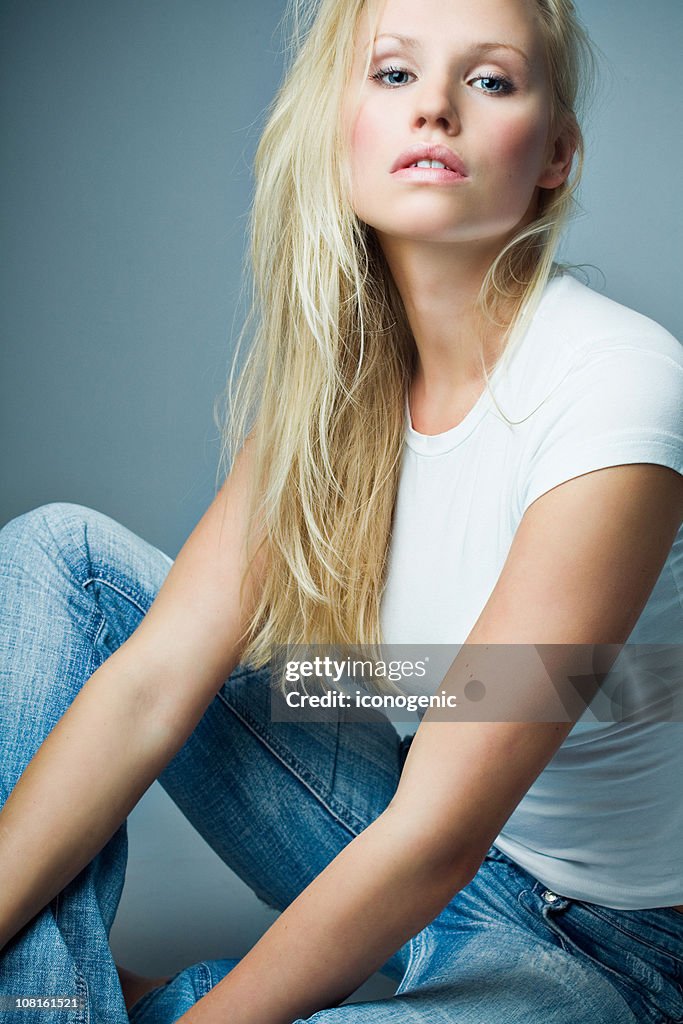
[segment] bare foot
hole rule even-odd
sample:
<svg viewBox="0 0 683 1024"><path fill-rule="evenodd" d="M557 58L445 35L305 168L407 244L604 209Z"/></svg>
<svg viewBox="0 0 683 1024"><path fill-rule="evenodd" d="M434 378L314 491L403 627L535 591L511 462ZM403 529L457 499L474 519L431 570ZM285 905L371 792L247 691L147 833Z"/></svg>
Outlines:
<svg viewBox="0 0 683 1024"><path fill-rule="evenodd" d="M152 978L139 975L132 972L122 967L117 964L116 967L119 977L124 998L126 1009L128 1010L145 994L152 989L167 983L173 976Z"/></svg>

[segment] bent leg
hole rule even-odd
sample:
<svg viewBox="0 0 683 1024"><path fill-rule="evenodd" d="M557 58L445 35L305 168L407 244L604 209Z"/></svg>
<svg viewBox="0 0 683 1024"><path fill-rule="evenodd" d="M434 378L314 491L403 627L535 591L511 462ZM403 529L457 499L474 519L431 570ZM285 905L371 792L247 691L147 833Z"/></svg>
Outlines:
<svg viewBox="0 0 683 1024"><path fill-rule="evenodd" d="M401 991L393 997L375 1002L345 1005L316 1013L305 1020L296 1020L293 1024L436 1024L587 1024L640 1024L619 994L598 974L571 962L561 953L551 955L539 945L518 950L519 959L515 960L501 955L509 944L510 937L501 934L487 936L487 950L471 949L472 963L457 980L446 979L430 982L427 970L425 980ZM498 956L490 946L499 942Z"/></svg>
<svg viewBox="0 0 683 1024"><path fill-rule="evenodd" d="M135 629L152 602L171 565L171 559L104 514L70 503L51 503L17 517L0 530L0 805L6 800L29 761L93 672ZM125 820L101 852L0 952L0 1022L17 1020L5 997L51 995L76 997L78 1005L69 1011L69 1022L125 1024L127 1017L119 980L107 941L123 887L127 854L127 833ZM33 1022L53 1020L53 1009L31 1009ZM35 822L36 845L42 841L40 821Z"/></svg>

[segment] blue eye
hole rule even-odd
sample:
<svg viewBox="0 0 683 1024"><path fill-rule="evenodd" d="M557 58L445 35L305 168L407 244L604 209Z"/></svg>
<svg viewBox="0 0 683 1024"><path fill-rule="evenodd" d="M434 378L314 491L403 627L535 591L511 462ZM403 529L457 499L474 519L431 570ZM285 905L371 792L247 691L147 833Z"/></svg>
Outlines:
<svg viewBox="0 0 683 1024"><path fill-rule="evenodd" d="M516 91L515 87L511 81L504 76L497 74L490 74L477 76L469 81L473 84L481 83L482 87L475 90L491 95L508 95ZM403 68L394 65L380 68L369 77L387 88L396 88L408 83L399 81L384 81L391 76L404 76L415 77Z"/></svg>
<svg viewBox="0 0 683 1024"><path fill-rule="evenodd" d="M385 83L383 79L390 75L409 75L411 74L404 69L399 67L390 66L388 67L379 69L369 77L388 88L393 88L405 84L404 82Z"/></svg>
<svg viewBox="0 0 683 1024"><path fill-rule="evenodd" d="M491 95L507 95L513 93L515 90L513 83L502 75L492 74L478 76L470 81L473 83L480 83L486 87L476 90Z"/></svg>

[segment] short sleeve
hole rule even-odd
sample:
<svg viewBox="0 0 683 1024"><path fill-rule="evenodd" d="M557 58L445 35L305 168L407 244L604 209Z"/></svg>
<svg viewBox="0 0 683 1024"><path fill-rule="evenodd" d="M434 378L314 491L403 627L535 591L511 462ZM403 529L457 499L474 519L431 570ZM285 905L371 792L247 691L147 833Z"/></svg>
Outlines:
<svg viewBox="0 0 683 1024"><path fill-rule="evenodd" d="M545 492L565 481L591 471L620 464L651 463L662 465L683 473L683 347L667 334L675 344L664 351L632 344L619 344L586 353L531 419L531 429L520 485L521 512Z"/></svg>

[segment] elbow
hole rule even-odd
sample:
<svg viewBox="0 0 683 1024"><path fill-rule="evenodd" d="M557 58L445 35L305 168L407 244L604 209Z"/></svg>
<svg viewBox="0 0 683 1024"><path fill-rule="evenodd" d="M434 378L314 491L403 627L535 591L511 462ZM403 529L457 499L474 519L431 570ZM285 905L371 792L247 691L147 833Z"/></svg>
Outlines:
<svg viewBox="0 0 683 1024"><path fill-rule="evenodd" d="M396 847L401 849L415 873L447 892L449 899L473 880L480 867L486 852L474 847L467 837L465 829L460 830L447 823L435 821L432 817L404 805L400 806L390 802L378 821L383 823Z"/></svg>

